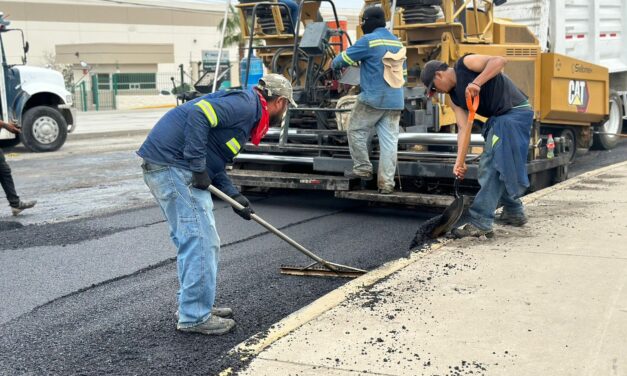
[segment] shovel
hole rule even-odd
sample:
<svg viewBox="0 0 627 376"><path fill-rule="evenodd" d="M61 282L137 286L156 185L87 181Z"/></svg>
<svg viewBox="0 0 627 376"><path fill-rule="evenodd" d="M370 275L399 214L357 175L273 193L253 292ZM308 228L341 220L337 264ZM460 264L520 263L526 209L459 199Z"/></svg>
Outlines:
<svg viewBox="0 0 627 376"><path fill-rule="evenodd" d="M454 183L454 192L455 198L453 202L448 206L440 217L437 223L431 233L431 237L434 239L448 232L452 227L460 218L463 213L465 200L463 195L459 195L459 183L460 179L456 176ZM472 127L477 109L479 105L479 96L472 97L466 97L467 107L469 112L467 122L467 127Z"/></svg>
<svg viewBox="0 0 627 376"><path fill-rule="evenodd" d="M320 276L343 277L354 278L366 273L368 271L348 266L334 263L323 259L301 245L260 217L256 214L251 214L251 219L258 223L305 255L315 261L315 262L303 267L297 266L281 266L281 273L284 274L306 276ZM244 208L243 206L214 186L210 184L209 191L221 199L229 204L234 208L240 210Z"/></svg>

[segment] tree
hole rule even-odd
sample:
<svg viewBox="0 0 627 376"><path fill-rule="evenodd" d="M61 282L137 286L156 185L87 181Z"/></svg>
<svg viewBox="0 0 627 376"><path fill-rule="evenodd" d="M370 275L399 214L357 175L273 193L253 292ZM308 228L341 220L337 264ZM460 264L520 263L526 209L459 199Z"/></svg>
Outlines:
<svg viewBox="0 0 627 376"><path fill-rule="evenodd" d="M238 46L238 61L241 61L244 55L244 42L245 42L240 29L240 23L239 14L233 6L234 5L230 5L229 14L226 20L226 26L225 33L223 41L223 47L226 48L236 45ZM221 32L224 23L224 19L222 19L217 27L217 29Z"/></svg>
<svg viewBox="0 0 627 376"><path fill-rule="evenodd" d="M46 62L46 66L61 73L63 76L66 88L73 93L74 80L74 76L73 67L71 64L57 64L56 60L56 56L53 52L49 51L44 51L44 61Z"/></svg>

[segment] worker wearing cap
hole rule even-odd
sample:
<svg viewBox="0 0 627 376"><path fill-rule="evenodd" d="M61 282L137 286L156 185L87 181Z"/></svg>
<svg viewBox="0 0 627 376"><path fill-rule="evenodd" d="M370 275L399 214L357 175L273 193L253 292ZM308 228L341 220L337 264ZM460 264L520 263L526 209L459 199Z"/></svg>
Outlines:
<svg viewBox="0 0 627 376"><path fill-rule="evenodd" d="M448 93L451 99L458 129L458 148L457 157L453 172L458 178L463 179L467 170L465 159L472 129L467 124L468 110L465 97L479 97L479 106L476 113L489 119L482 130L485 141L484 149L479 163L478 180L481 187L469 210L470 220L465 226L453 230L453 234L457 237L493 235L492 227L495 217L495 211L500 204L504 207L500 219L504 224L522 226L527 222L522 203L519 198L529 186L526 164L534 113L525 94L502 71L508 60L502 57L479 55L466 55L457 61L453 67L436 60L428 61L421 73L421 79L426 87L429 97L435 93Z"/></svg>
<svg viewBox="0 0 627 376"><path fill-rule="evenodd" d="M363 12L361 27L365 35L333 60L333 68L338 69L361 62L360 73L360 84L361 90L351 114L347 135L353 164L352 170L344 172L346 177L371 180L373 169L368 153L368 138L376 129L380 150L377 185L380 193L389 194L394 192L400 113L404 106L403 86L405 82L406 70L406 50L396 36L385 28L386 23L383 8L372 5Z"/></svg>
<svg viewBox="0 0 627 376"><path fill-rule="evenodd" d="M170 236L177 249L177 265L179 285L178 298L178 330L213 335L225 334L234 327L235 321L223 317L232 315L231 309L214 307L218 258L220 243L213 214L213 202L208 188L211 183L243 206L242 210L235 210L242 218L250 220L253 212L250 203L232 184L225 172L225 166L234 158L249 139L253 144L258 145L271 124L279 124L290 103L294 104L291 83L281 75L269 74L261 78L258 86L248 91L220 91L197 98L171 110L158 121L137 153L144 160L142 165L144 180L161 208L169 224Z"/></svg>

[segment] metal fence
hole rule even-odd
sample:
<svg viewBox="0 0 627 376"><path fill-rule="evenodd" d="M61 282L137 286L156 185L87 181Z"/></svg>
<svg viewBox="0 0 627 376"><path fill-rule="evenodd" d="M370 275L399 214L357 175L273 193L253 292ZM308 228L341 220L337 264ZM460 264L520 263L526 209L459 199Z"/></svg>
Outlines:
<svg viewBox="0 0 627 376"><path fill-rule="evenodd" d="M182 91L187 91L191 89L191 77L185 73L182 76L180 71L175 73L95 73L86 77L73 87L74 106L80 111L91 111L114 110L126 107L135 100L138 106L160 105L169 102L175 103L175 95Z"/></svg>

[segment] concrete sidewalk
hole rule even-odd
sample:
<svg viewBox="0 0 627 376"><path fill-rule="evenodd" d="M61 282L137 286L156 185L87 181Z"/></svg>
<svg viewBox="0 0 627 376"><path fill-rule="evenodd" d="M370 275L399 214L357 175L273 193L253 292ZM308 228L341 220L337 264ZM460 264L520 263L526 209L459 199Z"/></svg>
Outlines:
<svg viewBox="0 0 627 376"><path fill-rule="evenodd" d="M627 161L579 177L525 197L530 222L523 228L497 227L495 239L458 240L436 245L426 252L416 253L408 260L398 260L355 280L281 321L267 333L240 346L240 356L255 356L247 369L237 374L244 375L516 375L595 375L627 376L627 170Z"/></svg>

